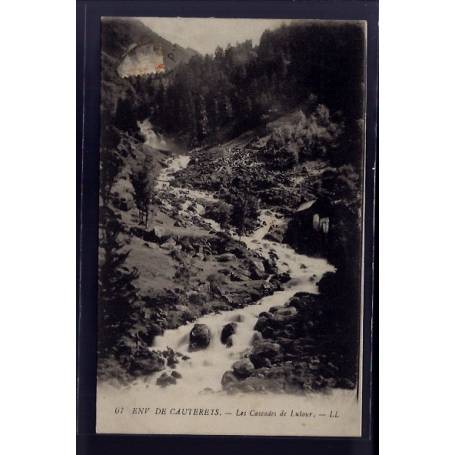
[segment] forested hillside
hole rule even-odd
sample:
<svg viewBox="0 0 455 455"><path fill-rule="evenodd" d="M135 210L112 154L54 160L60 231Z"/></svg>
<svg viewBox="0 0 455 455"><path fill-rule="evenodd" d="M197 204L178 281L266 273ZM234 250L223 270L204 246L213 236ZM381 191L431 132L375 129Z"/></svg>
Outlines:
<svg viewBox="0 0 455 455"><path fill-rule="evenodd" d="M264 32L258 46L252 46L251 40L224 49L218 48L213 56L193 56L188 63L177 66L174 70L161 76L131 78L130 82L144 97L128 107L141 118L149 117L154 125L161 127L166 132L184 137L189 145L196 145L231 138L249 129L258 127L282 114L296 108L312 111L319 104L325 105L334 121L343 126L337 155L344 161L358 161L362 113L363 70L364 40L362 27L349 25L330 26L314 23L310 25L297 24L283 27L277 30Z"/></svg>
<svg viewBox="0 0 455 455"><path fill-rule="evenodd" d="M102 115L104 124L110 124L111 116L115 111L119 99L128 99L133 106L142 103L142 93L138 93L130 82L119 75L118 69L126 55L137 47L145 44L152 43L163 52L165 68L170 71L181 63L189 60L197 52L191 49L185 49L178 45L170 42L154 32L137 19L103 18L101 22L101 78L102 100Z"/></svg>
<svg viewBox="0 0 455 455"><path fill-rule="evenodd" d="M309 390L330 387L353 388L357 379L360 302L362 171L364 116L364 29L357 23L297 22L263 33L258 46L249 41L216 49L214 55L201 55L168 42L137 20L108 19L102 22L102 117L100 158L99 341L100 376L127 380L177 366L185 358L174 349L149 350L155 339L207 314L238 310L278 294L279 306L266 305L261 317L247 315L256 337L251 349L250 382L233 373L223 387L232 390ZM135 46L154 41L176 58L163 72L123 78L116 71L124 56ZM161 385L175 384L180 377L173 375L156 382ZM204 328L203 345L207 346L212 335ZM287 300L276 291L294 290ZM260 349L266 349L265 358L258 358ZM273 345L272 355L265 347Z"/></svg>

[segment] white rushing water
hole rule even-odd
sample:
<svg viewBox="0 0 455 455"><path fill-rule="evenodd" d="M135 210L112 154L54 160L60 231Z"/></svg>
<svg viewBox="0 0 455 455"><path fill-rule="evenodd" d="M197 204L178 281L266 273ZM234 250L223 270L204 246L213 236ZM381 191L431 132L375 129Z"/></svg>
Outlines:
<svg viewBox="0 0 455 455"><path fill-rule="evenodd" d="M285 304L295 293L304 291L313 293L317 291L316 283L324 273L334 269L325 260L312 258L290 251L286 251L287 247L274 247L279 258L277 262L285 261L289 266L282 266L290 269L291 279L285 286L284 290L263 298L255 305L250 305L243 308L204 316L191 323L172 330L165 331L164 335L156 338L153 345L153 349L165 349L169 347L190 357L188 361L181 361L176 370L184 376L176 384L168 389L185 389L187 393L194 394L208 388L217 391L221 389L221 378L224 372L230 369L233 363L244 356L250 347L254 332L254 327L260 313L269 310L271 306ZM212 338L208 348L193 352L189 352L189 333L195 323L206 324L210 329ZM228 322L237 322L237 332L232 336L233 344L229 349L220 341L221 331ZM268 249L270 245L263 245L264 250ZM299 268L304 263L305 269Z"/></svg>
<svg viewBox="0 0 455 455"><path fill-rule="evenodd" d="M166 192L184 200L180 207L179 215L184 219L190 221L195 215L209 228L217 232L223 230L218 223L211 219L203 217L205 210L202 202L216 202L219 200L209 193L209 192L187 188L182 188L174 186L170 186L170 183L174 178L175 173L187 167L191 158L187 155L181 155L176 157L168 159L165 167L158 177L157 182L155 187L157 191ZM165 207L171 208L170 203L164 202ZM195 210L190 210L191 206Z"/></svg>
<svg viewBox="0 0 455 455"><path fill-rule="evenodd" d="M157 179L156 187L155 188L159 191L168 188L171 190L173 189L169 187L169 182L174 178L174 174L179 171L185 169L188 165L190 161L190 156L184 155L180 155L176 157L168 159L166 163L166 167L161 171Z"/></svg>
<svg viewBox="0 0 455 455"><path fill-rule="evenodd" d="M177 384L162 388L155 383L162 371L122 386L105 382L98 383L97 394L97 432L105 433L214 434L261 435L360 436L361 422L360 416L361 402L357 399L355 390L334 389L327 393L309 393L302 395L270 393L265 396L259 393L238 393L234 398L222 390L221 379L224 372L230 370L234 362L244 356L250 348L258 315L272 306L284 305L296 292L318 293L317 284L324 273L335 270L327 261L298 254L289 246L264 239L271 227L285 222L277 214L266 210L261 212L258 229L250 235L240 238L248 247L266 258L273 254L279 271L289 273L291 279L284 285L284 289L262 299L256 304L233 310L204 316L189 324L167 331L155 340L151 350L170 348L188 356L189 360L180 360L175 370L182 375ZM158 191L170 193L178 197L174 203L179 204L179 214L189 227L193 221L215 231L223 230L217 222L204 218L205 202L217 200L210 193L170 186L175 173L189 165L190 157L181 155L169 160L168 165L160 174L156 187ZM255 417L256 410L288 411L292 410L328 414L334 409L343 417L338 419L305 419L293 417ZM189 353L189 334L195 323L206 324L210 329L212 337L208 348ZM224 324L237 321L237 332L232 336L233 344L229 349L221 343L220 336ZM182 410L187 412L196 408L201 411L216 408L222 417L204 416L191 417L175 414ZM151 411L145 415L134 415L133 411L138 405ZM249 414L245 417L236 417L239 408ZM116 413L115 409L122 409L121 415Z"/></svg>
<svg viewBox="0 0 455 455"><path fill-rule="evenodd" d="M221 378L224 372L230 369L233 363L244 356L251 346L251 341L254 335L254 328L259 314L273 306L283 305L297 292L317 293L317 283L323 274L334 269L325 259L313 258L296 253L290 246L264 239L272 225L284 222L272 212L265 209L260 216L260 227L249 236L243 236L239 239L244 242L249 249L256 251L265 258L269 258L271 254L275 256L279 272L288 272L292 280L284 285L284 290L263 298L256 304L239 309L206 315L189 324L165 332L162 336L157 336L151 349L163 350L169 348L191 357L190 359L179 363L175 369L183 376L175 385L169 386L166 390L172 391L184 389L182 393L195 394L208 389L218 392L221 388ZM181 206L180 214L184 217L191 204L196 204L197 214L216 231L221 230L219 223L203 218L204 207L197 200L213 201L217 200L207 192L168 186L174 174L188 165L191 157L182 155L170 160L167 167L160 174L156 188L161 191L170 191L187 199ZM211 332L211 340L208 348L197 351L189 352L189 334L195 323L207 325ZM230 322L237 322L237 331L232 337L233 345L229 348L222 344L220 338L223 327ZM154 380L148 385L157 387Z"/></svg>
<svg viewBox="0 0 455 455"><path fill-rule="evenodd" d="M145 138L145 144L151 147L156 148L162 150L167 150L170 148L168 143L165 139L161 134L155 132L153 126L149 120L145 120L138 123L140 131Z"/></svg>

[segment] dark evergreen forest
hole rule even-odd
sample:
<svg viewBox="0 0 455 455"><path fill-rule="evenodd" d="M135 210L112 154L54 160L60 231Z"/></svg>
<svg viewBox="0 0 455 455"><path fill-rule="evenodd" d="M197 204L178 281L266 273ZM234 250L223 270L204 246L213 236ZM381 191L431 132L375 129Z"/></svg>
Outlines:
<svg viewBox="0 0 455 455"><path fill-rule="evenodd" d="M364 90L365 36L363 27L358 23L298 22L263 33L258 46L249 41L217 48L213 55L202 55L180 48L181 60L162 73L122 78L117 73L118 64L132 44L153 39L171 50L173 45L137 21L120 20L103 22L102 84L100 164L99 332L98 349L101 375L108 377L136 376L161 371L174 354L148 350L155 337L210 312L243 307L277 290L292 277L278 272L273 256L265 261L241 242L239 237L250 234L260 226L260 214L268 210L279 211L282 227L268 233L272 240L293 247L298 253L327 258L337 271L326 273L318 284L321 297L295 294L299 316L291 320L298 335L309 332L322 364L317 370L325 380L312 373L294 373L301 383L313 378L304 390L327 387L336 376L340 387L353 389L357 375L359 336L361 253L361 195L364 118ZM196 200L207 218L219 223L224 233L213 233L199 213L191 210L195 202L178 194L172 184L159 190L155 181L164 171L170 158L183 152L191 157L187 166L173 177L175 186L215 194L216 202ZM138 123L148 119L155 132L178 147L171 151L148 146ZM330 233L315 227L313 216L299 209L301 204L317 199L318 213L330 223ZM265 338L280 340L282 326L270 327L268 322L263 326ZM212 271L227 270L227 261L236 270L228 276ZM320 313L307 314L307 299ZM297 346L301 360L311 354ZM248 286L240 293L238 283L246 280ZM207 292L199 287L205 280L210 286Z"/></svg>
<svg viewBox="0 0 455 455"><path fill-rule="evenodd" d="M114 124L122 130L137 130L136 120L147 118L163 132L178 138L187 146L196 146L228 140L249 129L259 128L267 122L293 109L300 108L305 112L312 112L317 105L325 105L330 112L332 120L343 125L343 133L339 143L337 157L344 162L359 164L362 126L358 122L363 117L362 95L363 87L364 35L361 26L350 24L331 25L314 23L306 26L299 24L283 26L277 30L264 32L257 47L248 41L222 49L218 47L214 55L195 55L187 63L181 64L171 71L158 75L138 76L129 78L131 85L140 96L133 96L132 89L118 101Z"/></svg>

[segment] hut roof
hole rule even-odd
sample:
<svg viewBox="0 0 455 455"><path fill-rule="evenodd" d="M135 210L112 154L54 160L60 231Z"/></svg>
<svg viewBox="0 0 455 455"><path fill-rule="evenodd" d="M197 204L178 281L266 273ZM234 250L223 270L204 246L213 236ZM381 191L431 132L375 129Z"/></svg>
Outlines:
<svg viewBox="0 0 455 455"><path fill-rule="evenodd" d="M296 212L303 216L307 214L311 215L313 213L318 213L322 216L329 216L334 212L334 207L332 203L324 198L320 198L311 200L301 204L298 208Z"/></svg>
<svg viewBox="0 0 455 455"><path fill-rule="evenodd" d="M309 209L316 201L316 199L302 203L299 207L298 207L296 211L299 212Z"/></svg>

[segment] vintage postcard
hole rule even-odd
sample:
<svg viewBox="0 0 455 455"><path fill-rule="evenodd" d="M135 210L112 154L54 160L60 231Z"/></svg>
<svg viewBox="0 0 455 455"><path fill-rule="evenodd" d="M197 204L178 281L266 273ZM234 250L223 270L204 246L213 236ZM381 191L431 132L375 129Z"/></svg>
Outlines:
<svg viewBox="0 0 455 455"><path fill-rule="evenodd" d="M362 421L362 352L363 300L366 22L346 21L140 17L136 18L103 17L101 21L101 124L99 212L97 433L314 436L361 436Z"/></svg>

